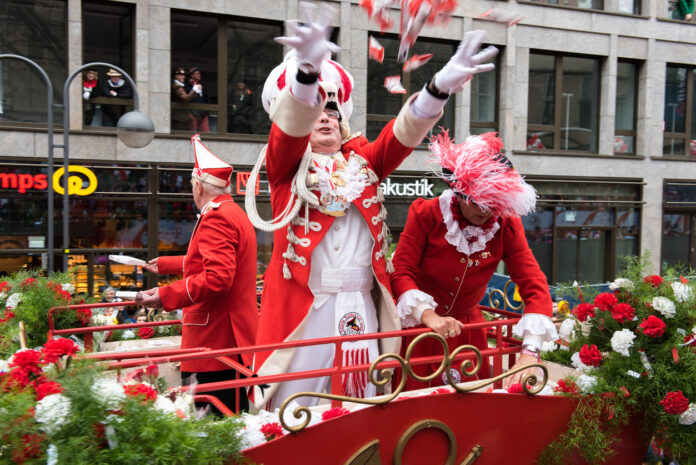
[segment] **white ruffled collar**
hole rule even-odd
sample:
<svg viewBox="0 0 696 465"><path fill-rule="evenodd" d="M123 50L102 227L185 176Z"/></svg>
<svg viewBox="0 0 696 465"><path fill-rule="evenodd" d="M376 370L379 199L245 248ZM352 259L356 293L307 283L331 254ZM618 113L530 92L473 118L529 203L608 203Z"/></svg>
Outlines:
<svg viewBox="0 0 696 465"><path fill-rule="evenodd" d="M486 249L486 243L492 239L500 228L498 221L494 222L490 228L486 229L479 226L470 225L461 230L459 223L451 211L451 204L454 194L453 190L449 189L441 194L439 198L439 205L447 231L445 238L447 242L456 247L459 252L469 255Z"/></svg>

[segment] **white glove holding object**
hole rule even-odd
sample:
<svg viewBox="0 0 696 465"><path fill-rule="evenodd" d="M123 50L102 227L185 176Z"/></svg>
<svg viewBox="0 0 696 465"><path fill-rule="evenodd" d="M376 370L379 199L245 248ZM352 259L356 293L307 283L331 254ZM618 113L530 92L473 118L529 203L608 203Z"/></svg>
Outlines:
<svg viewBox="0 0 696 465"><path fill-rule="evenodd" d="M483 30L469 31L465 34L456 52L443 68L434 76L433 81L434 86L441 92L449 94L460 92L465 84L474 74L494 70L494 63L483 63L497 55L498 50L495 46L490 46L479 52L485 33Z"/></svg>
<svg viewBox="0 0 696 465"><path fill-rule="evenodd" d="M305 16L308 21L286 20L287 29L290 36L277 37L274 41L295 49L298 68L306 74L318 74L322 63L329 58L332 52L337 52L340 48L335 44L328 40L332 28L330 24L336 13L335 8L324 5L320 9L315 5L304 2L300 2L300 16Z"/></svg>
<svg viewBox="0 0 696 465"><path fill-rule="evenodd" d="M202 96L202 86L201 84L197 84L193 86L192 89L194 91L198 94Z"/></svg>
<svg viewBox="0 0 696 465"><path fill-rule="evenodd" d="M88 101L91 95L91 90L84 88L83 95L83 99Z"/></svg>

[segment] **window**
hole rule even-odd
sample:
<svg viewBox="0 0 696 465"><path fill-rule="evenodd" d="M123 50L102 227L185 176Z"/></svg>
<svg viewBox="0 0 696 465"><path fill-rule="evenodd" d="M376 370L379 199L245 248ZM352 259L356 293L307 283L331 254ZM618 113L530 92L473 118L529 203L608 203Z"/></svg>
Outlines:
<svg viewBox="0 0 696 465"><path fill-rule="evenodd" d="M693 115L696 111L696 102L694 98L694 69L672 65L668 65L666 72L664 118L664 131L663 156L696 156L696 120Z"/></svg>
<svg viewBox="0 0 696 465"><path fill-rule="evenodd" d="M604 10L604 0L532 0L540 3L544 3L552 5L556 5L573 7L585 9L589 9Z"/></svg>
<svg viewBox="0 0 696 465"><path fill-rule="evenodd" d="M253 21L220 17L197 16L187 12L172 12L171 17L173 72L182 67L187 73L182 76L172 76L172 131L188 131L245 134L269 134L270 123L261 103L261 96L265 79L273 68L283 61L283 47L272 39L283 34L283 23L257 20Z"/></svg>
<svg viewBox="0 0 696 465"><path fill-rule="evenodd" d="M599 59L570 56L559 56L536 53L531 53L529 61L528 126L527 149L531 151L547 150L552 151L574 151L597 152L599 109Z"/></svg>
<svg viewBox="0 0 696 465"><path fill-rule="evenodd" d="M679 271L686 272L696 267L696 181L689 181L681 180L677 181L665 180L663 190L662 250L662 271L669 267L677 267Z"/></svg>
<svg viewBox="0 0 696 465"><path fill-rule="evenodd" d="M640 223L641 186L639 181L623 181L570 179L562 181L535 179L528 177L528 181L536 188L539 195L536 211L522 218L528 242L533 253L550 284L573 281L596 283L612 280L623 264L623 257L638 255Z"/></svg>
<svg viewBox="0 0 696 465"><path fill-rule="evenodd" d="M634 63L625 61L619 61L617 68L616 104L615 127L615 136L614 153L629 154L635 154L636 128L636 112L638 72L638 65Z"/></svg>
<svg viewBox="0 0 696 465"><path fill-rule="evenodd" d="M47 74L53 85L54 103L62 103L62 90L66 74L67 52L67 2L63 0L37 0L29 2L21 0L2 0L0 4L0 16L2 23L0 30L0 53L11 53L26 57L36 62ZM27 123L47 123L46 95L47 90L45 83L32 66L15 59L2 59L0 63L0 122ZM54 108L54 121L62 122L62 110Z"/></svg>
<svg viewBox="0 0 696 465"><path fill-rule="evenodd" d="M83 63L104 62L120 67L135 79L133 61L134 5L83 2ZM132 90L128 81L124 77L116 76L110 68L98 67L94 70L86 70L83 74L83 126L101 126L114 127L119 119L124 113L132 110Z"/></svg>
<svg viewBox="0 0 696 465"><path fill-rule="evenodd" d="M396 58L398 54L399 42L397 38L379 36L378 40L384 47L384 60L382 64L372 60L368 60L367 119L367 137L371 140L377 137L384 126L396 116L411 94L422 89L426 83L449 59L454 54L456 44L428 39L419 39L412 48L411 54L433 54L432 58L423 66L411 72L402 73L402 63L397 62ZM450 136L454 137L454 98L450 98L444 109L444 115L433 128L436 133L441 126L450 130ZM403 87L407 90L405 94L391 94L383 86L386 76L400 75Z"/></svg>
<svg viewBox="0 0 696 465"><path fill-rule="evenodd" d="M500 71L498 58L502 52L497 57L492 60L497 65L494 71L475 74L470 82L471 88L470 132L472 134L480 134L486 132L498 130L498 89L499 75Z"/></svg>

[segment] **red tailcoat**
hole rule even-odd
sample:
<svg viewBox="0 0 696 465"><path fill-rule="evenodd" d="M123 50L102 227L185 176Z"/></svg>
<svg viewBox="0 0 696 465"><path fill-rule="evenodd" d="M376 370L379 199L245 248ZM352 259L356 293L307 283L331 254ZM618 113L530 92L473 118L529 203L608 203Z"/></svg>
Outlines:
<svg viewBox="0 0 696 465"><path fill-rule="evenodd" d="M408 103L397 118L386 125L376 140L371 143L359 135L344 142L340 150L347 161L352 157L362 157L368 176L368 184L360 196L352 202L367 224L374 242L372 253L372 267L381 295L376 304L381 332L400 329L400 324L392 296L385 255L387 247L385 240L388 233L384 220L386 216L382 202L384 198L379 185L411 152L440 116L424 120L416 120L407 108ZM334 217L322 213L315 208L309 208L309 221L319 223L321 228L310 228L306 231L305 226L296 221L286 228L275 231L272 258L265 273L257 345L301 339L305 319L314 300L314 296L308 284L313 250L326 234L334 221ZM272 211L275 216L286 207L291 194L291 183L309 143L311 129L324 108L323 102L314 108L294 98L287 88L277 96L271 111L272 126L268 144L266 165L271 194ZM271 353L257 353L253 365L260 376L285 372L293 354L275 351ZM398 351L398 341L383 341L382 350ZM282 257L290 244L299 258L295 261ZM309 245L305 247L288 239L293 235L298 239L309 238ZM291 276L288 280L284 275L284 265L288 266ZM305 211L303 206L297 218L304 219ZM327 337L333 336L332 328L327 328Z"/></svg>
<svg viewBox="0 0 696 465"><path fill-rule="evenodd" d="M244 211L234 201L229 194L215 197L201 215L195 227L185 256L163 256L158 258L158 270L160 274L183 274L183 278L159 289L162 305L165 310L183 309L182 348L203 347L218 349L253 345L258 325L258 314L255 288L257 263L256 233ZM227 370L231 368L211 358L181 362L181 372L201 372ZM250 365L252 356L246 355L243 363Z"/></svg>
<svg viewBox="0 0 696 465"><path fill-rule="evenodd" d="M477 306L485 294L488 283L501 260L505 262L511 278L519 287L520 294L525 304L524 313L538 313L551 317L552 304L546 279L528 245L521 220L517 217L499 219L500 228L483 250L470 255L463 254L446 240L445 235L447 231L439 203L439 198L428 200L418 199L410 207L406 225L399 239L393 262L395 270L392 276L392 288L397 299L408 290L418 289L432 296L437 303L436 314L443 316L448 315L464 323L485 321ZM485 329L463 332L458 338L448 338L450 350L462 344L471 344L483 349L487 348ZM432 338L419 344L414 352L413 357L442 353L441 345ZM407 347L412 338L404 339L402 347ZM424 387L411 384L409 388Z"/></svg>

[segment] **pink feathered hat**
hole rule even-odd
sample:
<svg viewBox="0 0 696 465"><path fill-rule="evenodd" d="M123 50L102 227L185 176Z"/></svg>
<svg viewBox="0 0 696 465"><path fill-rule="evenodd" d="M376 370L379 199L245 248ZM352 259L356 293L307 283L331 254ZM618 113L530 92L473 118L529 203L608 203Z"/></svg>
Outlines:
<svg viewBox="0 0 696 465"><path fill-rule="evenodd" d="M463 143L457 144L450 138L447 129L432 138L429 147L431 154L430 161L434 166L433 171L450 185L455 192L467 196L480 207L490 211L495 215L501 217L523 216L528 213L534 211L537 197L535 189L525 181L505 156L501 153L503 146L501 139L497 137L495 131L467 137Z"/></svg>

